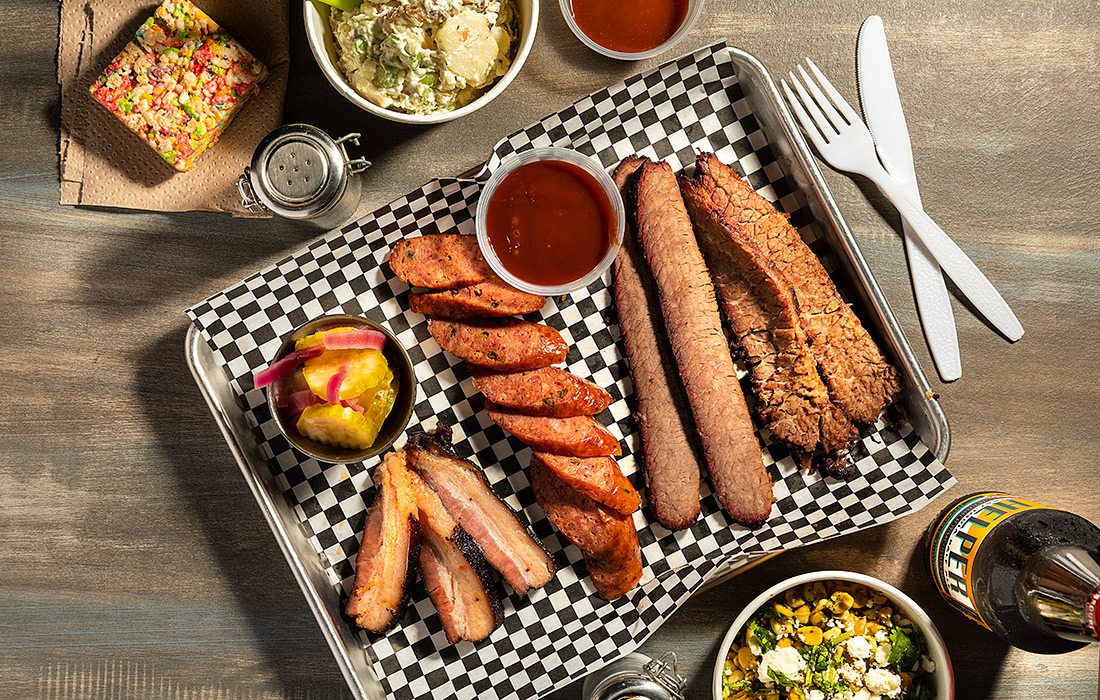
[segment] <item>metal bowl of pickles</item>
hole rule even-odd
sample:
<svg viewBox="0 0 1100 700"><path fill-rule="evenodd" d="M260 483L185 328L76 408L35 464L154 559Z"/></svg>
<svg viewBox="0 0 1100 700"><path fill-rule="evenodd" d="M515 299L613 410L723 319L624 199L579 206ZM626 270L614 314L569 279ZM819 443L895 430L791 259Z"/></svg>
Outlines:
<svg viewBox="0 0 1100 700"><path fill-rule="evenodd" d="M859 573L840 571L818 571L796 576L771 587L751 602L736 618L720 646L711 687L714 700L954 700L955 689L951 663L943 641L928 615L910 598L888 583Z"/></svg>
<svg viewBox="0 0 1100 700"><path fill-rule="evenodd" d="M398 339L385 327L357 316L329 315L307 322L287 336L271 364L253 376L256 388L266 387L269 408L281 432L292 445L307 456L329 463L362 462L386 451L405 429L411 417L415 398L415 377L409 357Z"/></svg>

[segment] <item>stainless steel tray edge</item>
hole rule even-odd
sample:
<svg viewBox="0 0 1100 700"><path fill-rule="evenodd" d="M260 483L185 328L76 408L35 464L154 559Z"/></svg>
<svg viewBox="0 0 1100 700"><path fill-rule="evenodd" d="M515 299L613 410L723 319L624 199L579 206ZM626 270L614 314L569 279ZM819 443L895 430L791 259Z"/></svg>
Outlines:
<svg viewBox="0 0 1100 700"><path fill-rule="evenodd" d="M349 688L358 700L385 700L386 695L363 646L355 640L347 625L340 617L341 602L336 590L326 579L317 554L309 548L308 541L304 536L292 537L287 526L299 526L285 499L273 499L268 487L272 479L267 462L258 451L258 447L245 439L251 433L242 413L235 417L229 414L230 407L236 407L236 399L231 395L221 396L231 391L227 381L218 386L211 381L211 377L224 375L224 370L215 364L214 354L195 326L190 324L185 339L185 353L188 366L239 468L275 538L312 612Z"/></svg>
<svg viewBox="0 0 1100 700"><path fill-rule="evenodd" d="M750 102L755 102L753 111L756 116L775 116L775 123L769 125L781 130L786 139L769 139L779 156L789 164L785 171L798 182L803 191L808 189L814 196L807 199L817 221L829 224L824 227L835 249L839 252L848 272L857 283L867 305L874 313L879 332L889 344L904 374L905 386L902 400L919 436L941 462L946 462L950 447L950 428L944 411L932 394L931 387L907 338L860 250L859 245L831 193L809 147L768 71L758 59L741 49L728 47L730 54L739 69L739 75L746 70L754 74L742 86Z"/></svg>

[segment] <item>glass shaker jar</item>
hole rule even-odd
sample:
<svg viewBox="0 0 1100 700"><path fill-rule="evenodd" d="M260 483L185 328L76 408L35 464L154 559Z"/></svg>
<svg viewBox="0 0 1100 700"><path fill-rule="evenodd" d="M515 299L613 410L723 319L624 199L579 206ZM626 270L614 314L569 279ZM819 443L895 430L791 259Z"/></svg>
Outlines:
<svg viewBox="0 0 1100 700"><path fill-rule="evenodd" d="M582 697L586 700L684 700L683 693L687 680L677 672L675 654L669 651L657 660L636 652L627 655L588 676L583 684Z"/></svg>
<svg viewBox="0 0 1100 700"><path fill-rule="evenodd" d="M348 142L358 145L359 133L352 133L335 140L321 129L307 124L289 124L274 130L259 143L250 164L238 180L237 187L245 208L254 213L272 213L285 218L307 222L323 229L332 229L347 221L354 213L361 199L362 185L359 175L371 165L363 158L350 159L344 144Z"/></svg>

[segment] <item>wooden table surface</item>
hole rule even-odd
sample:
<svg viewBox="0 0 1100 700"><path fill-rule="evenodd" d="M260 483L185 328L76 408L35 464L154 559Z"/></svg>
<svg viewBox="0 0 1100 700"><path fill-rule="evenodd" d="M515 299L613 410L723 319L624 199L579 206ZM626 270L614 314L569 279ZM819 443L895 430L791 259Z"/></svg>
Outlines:
<svg viewBox="0 0 1100 700"><path fill-rule="evenodd" d="M7 0L0 11L0 266L0 354L8 392L0 411L0 694L12 698L347 698L348 692L294 581L186 369L183 356L184 308L301 246L315 234L285 222L58 207L58 94L55 78L57 11L55 3ZM1100 427L1100 169L1100 12L1090 0L961 0L870 3L853 0L708 1L704 19L681 47L686 50L724 36L756 55L776 74L809 54L853 97L856 31L867 12L885 15L929 212L957 239L1013 304L1028 333L1015 347L1003 342L956 302L965 373L958 384L938 388L954 432L949 465L961 482L954 495L987 488L1003 489L1100 520L1095 484ZM897 523L786 554L692 600L652 637L643 651L675 650L691 680L689 697L706 698L717 642L740 607L765 587L796 572L832 567L868 572L902 587L928 609L950 644L961 698L1092 700L1097 695L1097 647L1053 658L1016 652L948 609L930 587L919 540L936 506ZM286 121L309 121L336 133L360 130L374 164L360 214L438 175L458 173L481 161L497 138L645 66L606 61L583 48L568 31L553 0L544 0L536 46L519 79L493 105L461 121L433 128L412 128L370 118L347 104L324 82L304 42L298 6L292 7L293 62ZM852 180L828 171L829 182L926 369L931 370L916 319L894 212ZM552 697L579 698L579 682Z"/></svg>

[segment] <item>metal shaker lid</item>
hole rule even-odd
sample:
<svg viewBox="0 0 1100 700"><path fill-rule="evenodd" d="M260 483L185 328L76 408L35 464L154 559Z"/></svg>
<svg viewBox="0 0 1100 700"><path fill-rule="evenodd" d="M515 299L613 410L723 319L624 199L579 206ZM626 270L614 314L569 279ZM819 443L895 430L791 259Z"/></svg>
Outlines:
<svg viewBox="0 0 1100 700"><path fill-rule="evenodd" d="M268 209L284 215L310 216L325 208L339 193L347 174L348 159L340 145L325 132L315 127L303 124L292 124L278 128L263 139L253 155L250 173L255 194Z"/></svg>

